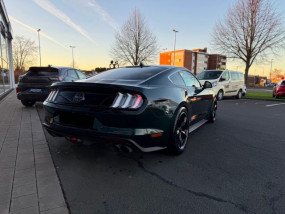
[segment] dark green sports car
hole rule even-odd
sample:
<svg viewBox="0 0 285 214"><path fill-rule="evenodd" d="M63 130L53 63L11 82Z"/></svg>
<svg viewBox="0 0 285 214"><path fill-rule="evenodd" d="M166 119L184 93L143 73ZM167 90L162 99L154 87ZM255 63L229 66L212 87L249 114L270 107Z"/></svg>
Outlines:
<svg viewBox="0 0 285 214"><path fill-rule="evenodd" d="M45 116L44 126L52 136L66 137L69 141L81 142L85 139L92 140L100 139L104 138L119 146L130 148L137 148L142 151L147 152L168 148L173 154L180 154L185 149L190 131L196 128L207 121L215 122L217 104L215 96L211 89L212 87L211 83L206 81L203 87L191 72L184 68L168 66L134 66L123 68L115 69L103 72L91 78L74 82L64 82L56 83L51 86L52 90L49 96L44 102Z"/></svg>

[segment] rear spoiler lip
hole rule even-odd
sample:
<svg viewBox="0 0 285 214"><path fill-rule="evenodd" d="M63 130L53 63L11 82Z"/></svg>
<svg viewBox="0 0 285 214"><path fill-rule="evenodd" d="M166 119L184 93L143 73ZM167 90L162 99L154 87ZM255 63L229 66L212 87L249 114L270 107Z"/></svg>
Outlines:
<svg viewBox="0 0 285 214"><path fill-rule="evenodd" d="M28 71L33 72L43 71L50 72L58 72L59 70L59 69L52 67L40 67L32 66L34 67L30 67Z"/></svg>
<svg viewBox="0 0 285 214"><path fill-rule="evenodd" d="M95 83L77 82L55 82L57 83L53 83L51 86L52 89L63 88L67 88L79 90L90 90L95 89L110 90L114 91L115 90L122 90L127 91L125 90L134 91L141 91L142 87L127 85L108 84L99 83Z"/></svg>

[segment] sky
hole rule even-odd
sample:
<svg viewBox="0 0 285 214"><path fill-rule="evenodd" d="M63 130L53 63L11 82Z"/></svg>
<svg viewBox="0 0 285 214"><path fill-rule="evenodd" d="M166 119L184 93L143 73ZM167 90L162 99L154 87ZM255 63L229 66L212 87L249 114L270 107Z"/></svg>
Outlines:
<svg viewBox="0 0 285 214"><path fill-rule="evenodd" d="M224 17L228 8L235 3L235 0L134 0L4 0L12 25L14 36L23 36L32 39L38 44L38 36L36 30L41 28L41 43L42 65L53 64L51 65L72 66L72 55L70 46L75 46L74 55L76 67L85 70L89 70L99 67L108 67L111 59L110 54L111 47L114 42L114 37L117 30L121 27L131 14L136 7L143 14L149 27L157 38L160 50L167 48L167 50L173 50L174 42L174 34L172 30L175 29L179 31L177 35L176 49L191 49L208 47L209 53L215 53L215 49L211 45L211 34L215 23ZM285 50L278 57L273 56L266 62L259 62L253 65L251 69L251 74L269 75L270 69L270 61L273 57L273 69L280 69L285 71ZM242 63L235 61L228 61L227 68L241 71L245 68ZM285 14L285 0L273 0L275 6L279 12ZM39 59L35 61L35 65L39 65ZM158 63L159 55L155 63ZM285 21L285 17L281 17Z"/></svg>

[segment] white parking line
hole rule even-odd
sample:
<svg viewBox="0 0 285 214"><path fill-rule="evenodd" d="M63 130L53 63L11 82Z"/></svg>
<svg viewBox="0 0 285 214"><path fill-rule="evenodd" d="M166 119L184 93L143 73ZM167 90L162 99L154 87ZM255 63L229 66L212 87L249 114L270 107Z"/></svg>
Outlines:
<svg viewBox="0 0 285 214"><path fill-rule="evenodd" d="M274 106L285 105L285 103L277 103L279 104L274 104L266 105L266 107L270 107Z"/></svg>

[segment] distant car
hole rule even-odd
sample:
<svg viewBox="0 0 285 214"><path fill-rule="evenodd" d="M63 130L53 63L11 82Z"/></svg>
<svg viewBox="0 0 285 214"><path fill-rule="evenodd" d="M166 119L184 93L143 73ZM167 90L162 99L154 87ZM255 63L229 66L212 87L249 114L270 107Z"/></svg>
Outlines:
<svg viewBox="0 0 285 214"><path fill-rule="evenodd" d="M224 96L225 97L229 97L234 96L238 99L239 99L246 94L246 87L244 81L244 74L240 72L227 70L205 70L198 74L197 77L202 84L206 81L207 81L211 82L213 87L212 90L214 91L216 95L218 100L222 100Z"/></svg>
<svg viewBox="0 0 285 214"><path fill-rule="evenodd" d="M47 67L30 67L27 73L19 77L19 83L16 89L17 94L17 98L21 101L24 106L30 106L34 105L36 101L44 101L48 96L51 90L50 87L52 83L57 82L62 82L60 81L69 82L76 81L81 79L85 79L86 77L81 71L67 67L63 67L49 66Z"/></svg>
<svg viewBox="0 0 285 214"><path fill-rule="evenodd" d="M285 80L281 80L281 81L277 83L275 87L273 89L273 97L277 98L277 99L282 96L285 96Z"/></svg>
<svg viewBox="0 0 285 214"><path fill-rule="evenodd" d="M44 103L45 117L44 126L51 135L59 137L64 137L73 142L81 142L85 139L92 139L103 138L112 141L123 148L137 148L142 151L147 152L168 148L173 154L179 154L183 152L187 144L190 126L206 120L214 122L216 117L217 104L215 95L211 89L212 84L206 81L203 87L193 74L185 68L181 68L168 66L138 66L108 70L90 78L72 83L56 83L52 85L52 92Z"/></svg>

